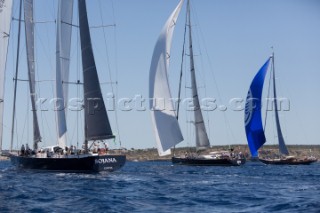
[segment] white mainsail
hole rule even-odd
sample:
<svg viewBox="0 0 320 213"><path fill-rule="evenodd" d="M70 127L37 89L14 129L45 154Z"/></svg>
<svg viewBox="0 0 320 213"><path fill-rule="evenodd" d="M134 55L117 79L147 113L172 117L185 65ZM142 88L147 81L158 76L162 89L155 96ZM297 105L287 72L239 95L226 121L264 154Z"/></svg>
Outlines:
<svg viewBox="0 0 320 213"><path fill-rule="evenodd" d="M13 0L4 0L0 1L0 153L2 149L2 144L3 124L3 120L4 100L4 92L5 74L7 55L8 46L11 21L12 5Z"/></svg>
<svg viewBox="0 0 320 213"><path fill-rule="evenodd" d="M190 61L191 81L194 110L194 121L196 137L196 145L197 149L201 149L210 147L210 145L209 141L204 122L198 95L196 78L194 61L194 57L193 52L191 23L190 12L190 8L188 4L189 24L189 41ZM188 3L189 5L189 0Z"/></svg>
<svg viewBox="0 0 320 213"><path fill-rule="evenodd" d="M26 43L27 57L28 71L29 85L31 100L33 116L33 138L34 142L33 147L36 150L38 147L38 142L41 142L41 138L36 108L36 98L35 83L36 85L35 78L35 52L34 47L35 43L34 38L35 40L34 27L34 11L33 0L24 0L24 7L25 31Z"/></svg>
<svg viewBox="0 0 320 213"><path fill-rule="evenodd" d="M185 0L181 0L167 21L158 39L154 49L150 70L149 89L150 104L151 116L153 121L159 155L161 156L171 154L170 149L183 140L183 138L174 108L167 75L170 57L170 52L173 33L177 19L184 1ZM163 102L163 106L158 106L159 102Z"/></svg>
<svg viewBox="0 0 320 213"><path fill-rule="evenodd" d="M276 126L278 138L279 148L280 153L284 155L289 155L289 152L286 146L282 132L280 124L280 121L278 113L278 105L277 100L276 83L275 70L274 61L274 54L273 52L272 61L273 79L273 92L275 116Z"/></svg>
<svg viewBox="0 0 320 213"><path fill-rule="evenodd" d="M66 132L67 134L66 118L66 114L65 107L67 106L68 94L68 87L67 83L63 84L63 82L68 82L69 78L70 57L71 41L72 28L73 4L73 0L59 0L58 4L57 27L56 50L56 102L55 100L56 108L57 125L58 133L58 146L65 148L67 141Z"/></svg>

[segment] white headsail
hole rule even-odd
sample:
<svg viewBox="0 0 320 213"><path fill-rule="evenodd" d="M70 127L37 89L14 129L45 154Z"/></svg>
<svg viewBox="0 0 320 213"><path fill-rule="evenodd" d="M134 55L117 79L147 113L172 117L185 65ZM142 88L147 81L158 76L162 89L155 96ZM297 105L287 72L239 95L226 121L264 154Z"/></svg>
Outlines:
<svg viewBox="0 0 320 213"><path fill-rule="evenodd" d="M183 4L184 0L181 0L167 21L158 39L154 49L150 70L149 89L150 104L151 116L153 121L159 155L161 156L170 154L170 148L171 148L183 140L183 138L174 109L174 105L171 96L167 73L168 71L170 56L170 52L173 33L179 13Z"/></svg>
<svg viewBox="0 0 320 213"><path fill-rule="evenodd" d="M56 103L55 101L56 107L57 124L58 134L58 145L64 148L66 145L66 135L67 131L66 120L66 114L65 107L67 106L68 94L68 87L67 83L62 82L68 82L69 78L70 56L71 40L72 28L73 4L73 0L59 0L58 4L57 27L56 50Z"/></svg>
<svg viewBox="0 0 320 213"><path fill-rule="evenodd" d="M0 1L0 153L2 149L2 143L3 123L3 119L4 99L4 89L5 75L6 63L8 46L11 21L12 5L13 0L4 0Z"/></svg>

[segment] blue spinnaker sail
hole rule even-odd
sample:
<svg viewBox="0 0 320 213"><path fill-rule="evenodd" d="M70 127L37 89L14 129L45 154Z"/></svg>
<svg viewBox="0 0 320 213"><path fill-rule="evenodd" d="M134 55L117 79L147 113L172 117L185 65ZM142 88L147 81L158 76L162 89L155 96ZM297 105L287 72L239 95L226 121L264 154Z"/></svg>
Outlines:
<svg viewBox="0 0 320 213"><path fill-rule="evenodd" d="M260 69L254 78L252 82L247 95L245 111L245 120L244 118L246 134L248 143L252 157L258 157L258 149L266 142L266 138L264 132L262 121L261 108L261 100L264 82L264 81L271 57L265 63Z"/></svg>

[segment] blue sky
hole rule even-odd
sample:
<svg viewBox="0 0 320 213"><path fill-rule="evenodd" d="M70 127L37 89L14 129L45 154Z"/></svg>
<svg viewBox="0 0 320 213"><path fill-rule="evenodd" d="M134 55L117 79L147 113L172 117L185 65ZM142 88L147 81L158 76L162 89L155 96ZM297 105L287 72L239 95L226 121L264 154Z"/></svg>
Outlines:
<svg viewBox="0 0 320 213"><path fill-rule="evenodd" d="M290 99L290 111L281 113L281 123L287 144L319 144L319 125L320 113L318 109L320 102L318 97L320 73L320 2L316 0L305 1L301 0L241 0L198 0L191 2L194 22L196 65L198 71L199 89L202 96L217 98L217 105L226 105L228 109L224 112L217 110L205 114L205 119L210 118L207 127L212 145L246 144L246 140L243 121L243 112L229 110L229 100L233 98L245 98L249 85L255 74L272 53L271 46L274 46L278 89L279 96ZM149 70L153 48L164 23L177 4L178 0L140 0L130 1L92 0L87 2L91 25L110 24L116 23L116 27L105 28L108 47L108 55L106 54L102 29L92 29L92 39L101 82L108 82L110 69L113 81L118 81L118 98L133 98L138 95L147 98ZM118 117L122 146L129 148L150 148L156 145L149 111L135 110L128 111L118 110ZM55 54L55 32L54 23L37 25L38 41L36 50L37 54L38 80L54 79ZM182 8L173 39L170 72L170 80L173 86L172 94L176 94L177 80L180 65L185 13L185 7ZM31 113L27 117L28 103L27 85L22 82L19 86L20 101L18 105L18 144L27 141L31 144ZM7 78L6 79L6 104L4 148L8 146L10 137L12 96L12 82L16 41L10 41ZM41 126L45 145L55 144L55 128L52 110L41 113ZM36 1L36 7L42 9L35 15L39 21L54 20L56 12L56 1ZM69 112L69 143L76 144L75 140L82 141L82 130L77 133L77 127L82 125L81 117L77 120L74 112ZM77 79L76 71L80 63L77 50L77 32L74 30L71 72L71 80ZM53 82L39 83L39 96L51 98L53 93ZM185 140L180 146L194 145L193 134L185 132ZM25 77L26 60L21 58L21 78ZM274 136L271 129L267 134L268 144L274 144ZM111 91L110 84L103 84L102 89L105 96ZM113 130L117 133L113 112L109 112ZM182 118L182 131L187 132L188 127ZM74 87L70 92L70 96L75 97L77 92ZM11 40L16 39L16 33L12 32ZM16 30L16 21L11 30ZM26 48L22 44L22 53Z"/></svg>

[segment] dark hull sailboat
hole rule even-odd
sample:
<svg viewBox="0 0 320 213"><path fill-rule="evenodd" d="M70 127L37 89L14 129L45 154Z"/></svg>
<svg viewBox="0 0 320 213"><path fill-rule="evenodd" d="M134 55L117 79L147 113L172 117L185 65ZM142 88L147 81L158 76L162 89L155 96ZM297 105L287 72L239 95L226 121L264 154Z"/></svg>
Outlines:
<svg viewBox="0 0 320 213"><path fill-rule="evenodd" d="M284 159L259 159L262 163L266 164L279 165L309 165L318 161L317 160L316 158L315 158L297 159L299 158L286 158Z"/></svg>
<svg viewBox="0 0 320 213"><path fill-rule="evenodd" d="M84 143L81 150L76 150L71 154L69 154L64 142L60 144L60 139L62 140L66 133L65 111L62 109L57 110L59 145L51 148L38 149L38 144L41 140L39 128L36 114L36 110L33 110L34 134L34 139L33 150L21 148L21 155L9 155L11 161L17 168L47 171L72 172L97 172L106 171L111 172L119 169L124 166L126 160L126 156L121 154L108 154L105 152L97 153L89 148L89 141L93 143L115 138L112 132L102 94L92 48L86 5L86 0L78 0L79 25L83 74L84 110L84 128L85 136ZM26 0L24 6L25 8L26 40L30 47L27 52L28 62L34 63L33 56L34 33L33 32L33 0ZM66 29L63 30L58 27L57 46L57 60L68 60L69 55L65 52L61 53L61 40L66 34ZM60 64L58 63L56 84L57 88L57 95L59 100L64 100L62 84ZM72 1L59 0L59 11L63 14L70 14L64 10L69 9L72 13ZM34 79L34 66L28 63L30 83L30 91L34 91L35 84ZM64 20L58 19L58 24L64 22ZM71 23L71 19L65 23ZM32 108L36 109L33 103ZM27 154L24 154L26 150Z"/></svg>
<svg viewBox="0 0 320 213"><path fill-rule="evenodd" d="M10 157L12 164L19 168L24 169L39 170L57 172L68 172L95 173L104 171L108 172L112 172L117 170L124 166L126 159L126 155L76 155L68 157L54 158L41 158L26 156L19 156L11 155Z"/></svg>
<svg viewBox="0 0 320 213"><path fill-rule="evenodd" d="M245 164L246 160L245 158L235 159L228 158L220 159L207 159L199 157L189 157L191 158L185 157L172 157L172 163L175 164L185 165L202 166L239 166Z"/></svg>
<svg viewBox="0 0 320 213"><path fill-rule="evenodd" d="M168 70L171 58L170 54L173 34L179 14L184 3L184 0L181 0L167 20L156 43L153 54L150 68L149 85L150 107L159 155L163 156L171 154L171 149L184 140L178 120L179 116L179 109L180 101L178 101L176 109L171 95L168 77ZM190 97L192 97L193 117L192 123L195 134L195 144L197 150L206 150L210 147L210 143L206 129L199 98L196 74L197 72L194 61L194 55L192 37L192 28L190 10L190 1L187 0L186 19L183 43L182 61L184 61L184 56L188 55L190 67L189 66L191 85L191 92ZM222 166L233 166L245 163L244 159L238 160L230 155L226 156L217 157L215 153L207 155L199 155L196 151L185 156L172 156L172 164L199 165ZM181 68L179 84L178 100L180 100L183 71L183 63L181 63ZM158 103L165 103L165 109L159 109ZM188 46L189 53L187 55L185 50Z"/></svg>

